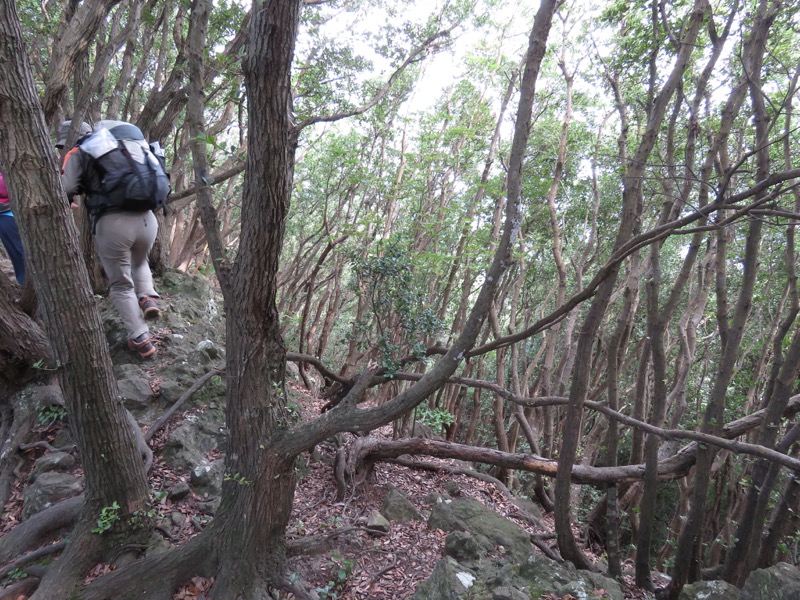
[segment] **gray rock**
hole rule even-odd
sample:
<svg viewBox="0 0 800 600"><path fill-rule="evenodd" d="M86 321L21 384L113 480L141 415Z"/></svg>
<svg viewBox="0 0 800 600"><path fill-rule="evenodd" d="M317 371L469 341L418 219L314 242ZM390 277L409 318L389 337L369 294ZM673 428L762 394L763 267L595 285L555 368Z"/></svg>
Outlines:
<svg viewBox="0 0 800 600"><path fill-rule="evenodd" d="M202 513L206 515L213 516L216 512L221 502L221 497L212 497L205 500L197 503L197 507Z"/></svg>
<svg viewBox="0 0 800 600"><path fill-rule="evenodd" d="M176 526L181 527L185 524L187 520L187 516L182 513L177 511L173 511L170 515L170 520L172 524Z"/></svg>
<svg viewBox="0 0 800 600"><path fill-rule="evenodd" d="M30 405L35 408L39 408L50 405L64 406L65 402L60 387L56 385L47 385L43 386L32 386L31 393L29 401Z"/></svg>
<svg viewBox="0 0 800 600"><path fill-rule="evenodd" d="M494 589L492 593L492 600L530 600L530 596L520 590L512 587L501 586Z"/></svg>
<svg viewBox="0 0 800 600"><path fill-rule="evenodd" d="M463 494L458 484L454 481L450 480L445 483L445 491L453 497L459 497Z"/></svg>
<svg viewBox="0 0 800 600"><path fill-rule="evenodd" d="M171 544L166 540L162 534L153 531L147 543L146 556L153 556L162 554L172 549Z"/></svg>
<svg viewBox="0 0 800 600"><path fill-rule="evenodd" d="M181 481L177 483L168 491L167 498L172 501L176 501L180 500L184 498L189 494L191 490L189 485L186 481Z"/></svg>
<svg viewBox="0 0 800 600"><path fill-rule="evenodd" d="M190 477L191 485L199 491L212 495L220 495L224 476L224 460L220 459L212 462L205 461L205 463L197 466L190 471Z"/></svg>
<svg viewBox="0 0 800 600"><path fill-rule="evenodd" d="M428 521L429 526L447 531L467 531L477 535L482 535L489 539L495 545L497 550L511 554L516 561L524 561L531 553L530 535L514 523L485 507L475 499L465 497L451 500L443 500L436 504Z"/></svg>
<svg viewBox="0 0 800 600"><path fill-rule="evenodd" d="M166 462L172 466L192 472L197 467L205 467L211 464L208 455L213 451L219 449L224 442L224 433L223 424L217 420L217 410L198 414L189 415L178 428L174 430L166 441L163 455Z"/></svg>
<svg viewBox="0 0 800 600"><path fill-rule="evenodd" d="M221 349L211 340L205 339L198 343L195 350L199 354L205 356L209 361L221 359Z"/></svg>
<svg viewBox="0 0 800 600"><path fill-rule="evenodd" d="M535 518L540 520L543 516L539 507L536 503L526 498L515 498L513 501L516 506L522 510L527 512Z"/></svg>
<svg viewBox="0 0 800 600"><path fill-rule="evenodd" d="M415 520L423 521L424 518L412 503L399 491L393 487L390 488L380 510L381 514L390 521L397 521L403 523Z"/></svg>
<svg viewBox="0 0 800 600"><path fill-rule="evenodd" d="M742 589L741 600L800 600L800 570L787 563L779 563L766 569L759 569L751 572Z"/></svg>
<svg viewBox="0 0 800 600"><path fill-rule="evenodd" d="M410 437L417 438L439 440L443 440L443 437L435 432L432 427L424 423L417 421L413 425Z"/></svg>
<svg viewBox="0 0 800 600"><path fill-rule="evenodd" d="M366 526L368 530L383 533L388 533L390 529L390 523L379 511L373 510L368 518Z"/></svg>
<svg viewBox="0 0 800 600"><path fill-rule="evenodd" d="M81 480L67 473L47 472L38 475L35 482L25 488L21 518L24 520L61 501L81 494L83 490Z"/></svg>
<svg viewBox="0 0 800 600"><path fill-rule="evenodd" d="M30 481L34 481L36 477L42 473L57 471L67 471L73 467L76 463L75 459L71 454L64 452L54 452L43 456L36 460L32 469L30 477Z"/></svg>
<svg viewBox="0 0 800 600"><path fill-rule="evenodd" d="M450 557L446 557L438 561L429 579L419 585L411 599L416 600L457 600L468 597L473 598L481 597L473 594L477 579L474 572L464 567Z"/></svg>
<svg viewBox="0 0 800 600"><path fill-rule="evenodd" d="M556 589L555 594L559 597L594 598L613 600L623 600L624 597L620 589L618 594L614 594L616 590L611 590L606 587L597 587L590 581L586 578L581 577ZM620 588L617 583L617 589Z"/></svg>
<svg viewBox="0 0 800 600"><path fill-rule="evenodd" d="M687 585L682 590L679 596L679 600L740 600L742 595L740 590L734 586L724 581L702 581Z"/></svg>
<svg viewBox="0 0 800 600"><path fill-rule="evenodd" d="M624 596L621 588L616 581L597 573L576 570L570 563L560 564L548 558L540 556L531 556L525 563L520 566L518 575L530 591L532 598L543 594L552 593L562 596L568 594L581 598L591 598L598 597L611 600L623 600ZM598 596L599 590L604 590L604 595Z"/></svg>
<svg viewBox="0 0 800 600"><path fill-rule="evenodd" d="M74 446L74 442L71 437L68 427L62 427L57 433L51 444L52 445L57 448L66 448Z"/></svg>
<svg viewBox="0 0 800 600"><path fill-rule="evenodd" d="M132 411L140 411L149 409L154 398L154 395L150 385L149 379L146 377L142 368L134 364L122 364L114 368L115 376L117 380L120 396L126 408Z"/></svg>
<svg viewBox="0 0 800 600"><path fill-rule="evenodd" d="M470 563L479 560L482 553L482 547L470 532L454 531L448 533L445 542L445 555L451 557L457 561L465 563Z"/></svg>

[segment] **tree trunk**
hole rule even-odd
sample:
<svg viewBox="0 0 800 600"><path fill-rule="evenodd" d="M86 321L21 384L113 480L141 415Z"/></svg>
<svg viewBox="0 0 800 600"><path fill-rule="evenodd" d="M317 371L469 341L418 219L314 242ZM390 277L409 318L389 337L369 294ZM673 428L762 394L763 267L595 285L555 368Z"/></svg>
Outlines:
<svg viewBox="0 0 800 600"><path fill-rule="evenodd" d="M571 529L570 500L571 467L575 460L579 440L582 430L582 418L583 408L588 392L590 371L584 367L590 363L595 337L605 314L614 286L619 268L619 262L610 271L605 280L599 285L580 333L563 440L559 457L559 475L556 480L555 493L555 522L559 547L562 556L580 568L590 568L590 564L577 545ZM681 42L681 47L674 67L657 98L649 116L647 127L636 153L627 167L623 182L622 213L614 247L618 248L631 237L639 212L642 184L647 160L651 153L668 104L680 82L694 49L694 44L705 14L707 2L697 0L692 8Z"/></svg>
<svg viewBox="0 0 800 600"><path fill-rule="evenodd" d="M147 482L138 444L142 432L134 431L118 395L107 345L86 270L78 251L77 233L71 219L37 95L13 2L3 0L0 5L0 57L4 65L4 76L0 82L0 113L10 116L0 122L0 136L8 147L0 157L0 169L5 173L36 291L44 324L51 343L67 405L73 437L77 444L85 471L85 503L80 525L60 560L48 572L34 598L65 597L97 556L94 550L102 548L112 537L90 536L89 531L103 507L118 503L121 519L144 507L147 499Z"/></svg>

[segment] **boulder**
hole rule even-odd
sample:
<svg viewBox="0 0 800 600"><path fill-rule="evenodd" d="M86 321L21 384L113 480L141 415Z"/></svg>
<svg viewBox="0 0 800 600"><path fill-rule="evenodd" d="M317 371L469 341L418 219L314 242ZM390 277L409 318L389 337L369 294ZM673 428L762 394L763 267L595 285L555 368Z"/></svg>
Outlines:
<svg viewBox="0 0 800 600"><path fill-rule="evenodd" d="M446 557L438 561L430 577L418 586L411 600L457 600L468 597L474 597L476 577L474 572L464 567L450 557Z"/></svg>
<svg viewBox="0 0 800 600"><path fill-rule="evenodd" d="M150 381L140 366L133 364L123 364L115 367L114 371L117 382L121 400L127 409L136 412L144 411L150 408L154 398L153 390L150 386Z"/></svg>
<svg viewBox="0 0 800 600"><path fill-rule="evenodd" d="M216 410L210 414L204 413L188 415L177 429L173 431L167 439L164 451L164 458L171 465L192 472L197 466L206 467L212 463L207 457L212 451L219 450L224 442L224 426L216 417Z"/></svg>
<svg viewBox="0 0 800 600"><path fill-rule="evenodd" d="M742 589L741 600L800 600L800 570L796 567L787 563L779 563L766 569L757 569L750 574Z"/></svg>
<svg viewBox="0 0 800 600"><path fill-rule="evenodd" d="M76 461L72 455L66 452L56 452L44 455L35 461L29 480L34 481L39 474L55 471L67 471L75 465Z"/></svg>
<svg viewBox="0 0 800 600"><path fill-rule="evenodd" d="M38 474L35 481L25 488L21 518L24 520L61 501L81 494L83 490L81 480L67 473L49 472Z"/></svg>
<svg viewBox="0 0 800 600"><path fill-rule="evenodd" d="M531 553L530 535L514 523L491 510L472 498L465 497L454 499L441 499L435 506L428 520L429 527L441 529L448 532L453 531L467 531L475 535L481 535L491 541L497 551L512 555L514 560L521 562L525 560Z"/></svg>
<svg viewBox="0 0 800 600"><path fill-rule="evenodd" d="M457 561L468 564L478 561L483 551L482 546L470 532L453 531L448 533L445 542L445 555L449 556Z"/></svg>
<svg viewBox="0 0 800 600"><path fill-rule="evenodd" d="M492 600L530 600L530 596L517 588L506 586L501 586L494 589L491 596Z"/></svg>
<svg viewBox="0 0 800 600"><path fill-rule="evenodd" d="M379 511L373 510L369 516L366 524L366 528L371 531L382 533L388 533L390 529L390 523Z"/></svg>
<svg viewBox="0 0 800 600"><path fill-rule="evenodd" d="M184 481L178 481L175 485L171 487L167 494L167 498L171 501L178 501L188 496L191 490L189 484Z"/></svg>
<svg viewBox="0 0 800 600"><path fill-rule="evenodd" d="M402 523L414 520L422 521L424 518L412 503L399 491L395 487L390 487L379 512L390 521L397 521Z"/></svg>
<svg viewBox="0 0 800 600"><path fill-rule="evenodd" d="M580 598L593 598L613 600L623 600L624 594L619 584L614 580L599 574L586 571L579 571L570 563L561 564L546 557L536 555L529 557L524 564L520 565L518 576L531 591L532 597L539 597L532 595L535 590L538 594L554 593L559 597L563 597L568 594Z"/></svg>
<svg viewBox="0 0 800 600"><path fill-rule="evenodd" d="M679 596L679 600L741 600L742 595L740 590L734 586L724 581L700 581L684 586Z"/></svg>

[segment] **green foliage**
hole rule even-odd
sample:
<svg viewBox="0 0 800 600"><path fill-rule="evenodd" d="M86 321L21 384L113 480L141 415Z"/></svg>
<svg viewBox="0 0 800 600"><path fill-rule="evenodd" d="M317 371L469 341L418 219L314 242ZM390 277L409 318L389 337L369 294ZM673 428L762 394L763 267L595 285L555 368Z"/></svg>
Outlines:
<svg viewBox="0 0 800 600"><path fill-rule="evenodd" d="M42 405L37 402L36 404L37 418L38 424L43 427L48 427L57 422L64 420L67 415L67 409L63 406L55 404L49 404Z"/></svg>
<svg viewBox="0 0 800 600"><path fill-rule="evenodd" d="M325 585L314 589L321 599L336 600L344 592L346 584L353 571L356 563L353 559L346 558L338 553L334 552L330 554L330 560L327 569L331 571L330 579Z"/></svg>
<svg viewBox="0 0 800 600"><path fill-rule="evenodd" d="M27 574L23 569L15 568L10 570L4 579L0 580L0 587L4 587L9 585L17 581L27 578Z"/></svg>
<svg viewBox="0 0 800 600"><path fill-rule="evenodd" d="M97 526L91 530L93 533L102 534L111 529L116 522L120 520L120 505L115 501L109 506L103 507L97 522Z"/></svg>
<svg viewBox="0 0 800 600"><path fill-rule="evenodd" d="M242 486L247 486L252 484L252 481L247 478L241 474L237 472L232 474L226 474L222 477L224 481L232 481Z"/></svg>
<svg viewBox="0 0 800 600"><path fill-rule="evenodd" d="M135 511L128 517L128 524L131 529L144 529L158 516L159 512L157 508L158 504L167 496L167 492L163 491L156 493L151 493L146 508Z"/></svg>
<svg viewBox="0 0 800 600"><path fill-rule="evenodd" d="M397 240L379 246L383 251L364 258L353 256L355 280L354 286L369 299L373 320L372 324L357 323L352 334L364 347L374 343L381 355L380 365L391 378L400 368L398 360L404 352L411 352L419 361L424 359L424 341L426 337L435 335L441 328L442 324L433 310L425 305L423 292L415 277L413 259L401 241ZM368 338L374 328L375 339Z"/></svg>
<svg viewBox="0 0 800 600"><path fill-rule="evenodd" d="M445 426L451 425L454 421L454 416L449 411L438 408L417 407L416 412L416 419L421 422L431 427L432 429L437 430Z"/></svg>

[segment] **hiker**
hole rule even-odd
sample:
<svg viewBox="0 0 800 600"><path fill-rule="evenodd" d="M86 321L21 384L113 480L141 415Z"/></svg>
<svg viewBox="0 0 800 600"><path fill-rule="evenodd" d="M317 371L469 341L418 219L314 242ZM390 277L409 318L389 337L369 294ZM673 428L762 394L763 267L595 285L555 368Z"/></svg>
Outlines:
<svg viewBox="0 0 800 600"><path fill-rule="evenodd" d="M7 188L2 173L0 173L0 239L12 263L16 280L19 285L23 285L25 280L25 271L24 252L22 243L14 215L11 209Z"/></svg>
<svg viewBox="0 0 800 600"><path fill-rule="evenodd" d="M169 185L163 161L163 154L157 144L148 144L139 128L129 123L117 121L99 121L89 135L84 136L65 156L62 167L62 181L71 205L75 195L84 194L97 251L110 285L109 294L127 330L128 346L143 358L150 357L156 352L145 320L156 319L160 313L148 259L148 255L156 239L158 224L153 211L163 206L169 191ZM61 124L58 143L63 146L70 126L69 121Z"/></svg>

